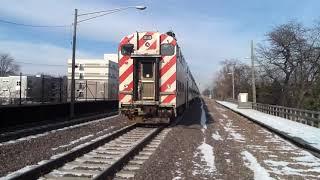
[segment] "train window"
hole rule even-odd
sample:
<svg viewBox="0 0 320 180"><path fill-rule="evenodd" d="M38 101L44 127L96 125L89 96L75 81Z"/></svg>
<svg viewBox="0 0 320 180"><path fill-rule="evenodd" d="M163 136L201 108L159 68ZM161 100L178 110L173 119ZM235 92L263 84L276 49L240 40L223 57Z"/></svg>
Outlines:
<svg viewBox="0 0 320 180"><path fill-rule="evenodd" d="M166 56L170 56L174 55L175 46L171 44L167 43L165 44L161 44L160 51L161 51L161 55Z"/></svg>
<svg viewBox="0 0 320 180"><path fill-rule="evenodd" d="M144 79L145 78L153 78L153 63L148 63L150 62L146 63L147 62L143 63L143 67L142 71Z"/></svg>
<svg viewBox="0 0 320 180"><path fill-rule="evenodd" d="M133 53L134 45L132 44L124 44L121 48L121 54L124 55L131 55L129 54Z"/></svg>

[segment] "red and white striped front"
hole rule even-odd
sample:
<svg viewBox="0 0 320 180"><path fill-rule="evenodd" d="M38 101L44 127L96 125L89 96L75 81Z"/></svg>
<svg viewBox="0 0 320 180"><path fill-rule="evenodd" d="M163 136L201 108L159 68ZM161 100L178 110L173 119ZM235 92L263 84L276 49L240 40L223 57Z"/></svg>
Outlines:
<svg viewBox="0 0 320 180"><path fill-rule="evenodd" d="M119 67L119 102L126 104L128 104L132 102L132 95L129 93L132 93L133 89L133 59L128 55L122 55L121 50L121 46L125 44L135 44L135 36L136 35L132 34L131 35L124 37L121 41L118 50L118 55L119 59L118 63Z"/></svg>
<svg viewBox="0 0 320 180"><path fill-rule="evenodd" d="M176 41L173 37L166 34L161 34L157 32L138 32L125 37L121 41L118 51L119 57L119 100L120 104L128 104L132 103L133 81L133 74L134 68L133 59L129 56L121 54L121 49L122 45L127 44L134 44L134 50L133 54L136 55L148 57L151 56L160 56L160 45L163 44L169 43L175 46L177 45ZM159 91L160 97L159 99L162 106L172 106L176 105L176 67L177 57L175 52L172 56L161 56L159 66L159 89L155 91Z"/></svg>
<svg viewBox="0 0 320 180"><path fill-rule="evenodd" d="M175 105L176 101L176 65L177 57L175 52L174 55L170 56L163 56L161 57L160 66L160 97L161 105ZM161 44L170 43L175 46L176 46L176 40L172 37L165 34L161 34L160 37L160 42Z"/></svg>

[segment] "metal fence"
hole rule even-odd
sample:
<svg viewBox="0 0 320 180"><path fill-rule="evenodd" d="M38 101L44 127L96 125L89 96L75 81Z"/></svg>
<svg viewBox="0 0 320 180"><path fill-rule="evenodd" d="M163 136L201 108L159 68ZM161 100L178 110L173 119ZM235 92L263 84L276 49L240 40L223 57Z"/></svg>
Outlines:
<svg viewBox="0 0 320 180"><path fill-rule="evenodd" d="M106 81L86 80L76 80L75 86L76 94L76 101L80 101L105 100L116 100L118 96L118 86L114 81L114 83ZM70 88L69 86L69 91L67 92L70 92Z"/></svg>
<svg viewBox="0 0 320 180"><path fill-rule="evenodd" d="M55 77L48 75L25 75L21 73L20 75L3 77L0 77L0 105L14 105L35 104L39 104L62 103L70 101L71 81L66 76L60 77ZM118 100L118 83L117 79L90 80L80 79L75 79L75 95L76 101L87 101L110 100Z"/></svg>
<svg viewBox="0 0 320 180"><path fill-rule="evenodd" d="M258 103L252 103L252 108L261 112L272 115L285 118L294 121L308 125L315 127L320 128L320 112L316 111L304 110L302 109L292 108L281 106L273 105ZM226 99L226 101L237 104L239 102L233 99Z"/></svg>
<svg viewBox="0 0 320 180"><path fill-rule="evenodd" d="M20 76L16 76L0 77L0 105L9 105L16 104L20 105L25 104L34 104L61 103L67 101L67 81L66 77L55 77L44 75L24 75L20 74Z"/></svg>
<svg viewBox="0 0 320 180"><path fill-rule="evenodd" d="M253 109L272 115L285 118L288 119L305 124L316 127L320 128L320 112L314 111L291 108L281 106L264 104L258 103L253 103Z"/></svg>

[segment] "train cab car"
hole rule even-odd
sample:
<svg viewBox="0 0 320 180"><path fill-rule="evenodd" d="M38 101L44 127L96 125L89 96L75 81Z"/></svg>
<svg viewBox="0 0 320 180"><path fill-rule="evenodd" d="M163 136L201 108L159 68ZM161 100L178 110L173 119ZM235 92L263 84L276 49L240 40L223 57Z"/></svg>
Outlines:
<svg viewBox="0 0 320 180"><path fill-rule="evenodd" d="M197 97L198 89L191 73L183 56L180 48L173 32L164 33L154 32L137 32L123 38L120 43L118 50L119 56L119 105L120 111L131 119L170 118L175 117L185 109L191 101Z"/></svg>

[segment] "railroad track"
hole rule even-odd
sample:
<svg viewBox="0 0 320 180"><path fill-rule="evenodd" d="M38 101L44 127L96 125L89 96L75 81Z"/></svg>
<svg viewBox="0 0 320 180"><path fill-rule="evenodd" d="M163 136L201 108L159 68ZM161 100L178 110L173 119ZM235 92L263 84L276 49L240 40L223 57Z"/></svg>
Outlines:
<svg viewBox="0 0 320 180"><path fill-rule="evenodd" d="M106 118L114 116L115 116L119 113L116 111L114 112L106 113L102 114L85 117L80 118L69 121L67 121L52 123L51 121L49 122L51 123L38 126L28 128L24 129L20 129L15 131L1 133L0 136L0 143L8 141L16 140L17 139L32 135L36 135L42 133L62 128L88 122L98 120L102 118Z"/></svg>
<svg viewBox="0 0 320 180"><path fill-rule="evenodd" d="M136 169L138 165L142 165L141 160L145 160L152 154L152 150L155 150L156 146L160 144L160 140L155 140L154 144L147 145L167 126L163 124L156 125L134 124L116 131L108 136L99 139L51 160L46 163L39 165L20 174L9 177L9 179L78 179L106 179L115 178L120 179L128 177L125 173L116 173L121 170L124 165L131 161L125 168L128 170ZM138 153L145 147L146 151ZM139 154L136 159L132 158L139 153Z"/></svg>

